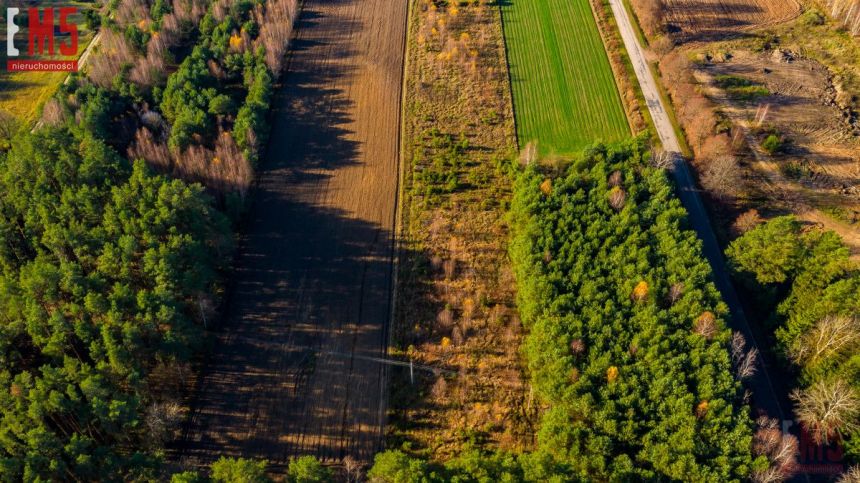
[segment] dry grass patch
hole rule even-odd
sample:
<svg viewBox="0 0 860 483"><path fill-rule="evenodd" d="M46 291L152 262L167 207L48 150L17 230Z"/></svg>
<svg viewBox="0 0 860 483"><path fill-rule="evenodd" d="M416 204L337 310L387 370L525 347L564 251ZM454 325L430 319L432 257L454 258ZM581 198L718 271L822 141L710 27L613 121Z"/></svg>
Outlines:
<svg viewBox="0 0 860 483"><path fill-rule="evenodd" d="M408 371L394 372L389 445L408 447L432 458L443 459L457 453L467 440L476 438L503 449L520 450L531 445L527 392L518 351L521 339L520 324L514 308L514 282L506 254L508 235L505 217L512 190L504 162L515 154L516 145L499 10L487 2L452 3L418 0L413 3L409 39L404 130L405 140L403 218L404 255L400 266L394 349L420 363L447 369L450 373L418 373L415 385L410 384Z"/></svg>

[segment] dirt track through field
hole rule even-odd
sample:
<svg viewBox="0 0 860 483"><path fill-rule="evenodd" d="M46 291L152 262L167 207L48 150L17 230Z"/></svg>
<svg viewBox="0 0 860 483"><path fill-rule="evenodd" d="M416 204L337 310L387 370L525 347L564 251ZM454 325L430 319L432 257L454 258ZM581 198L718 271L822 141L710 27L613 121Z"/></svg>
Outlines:
<svg viewBox="0 0 860 483"><path fill-rule="evenodd" d="M259 169L259 181L241 244L228 312L202 378L192 417L178 451L181 461L191 465L207 464L222 455L264 458L277 468L296 455L313 454L331 462L348 455L366 462L380 446L384 409L384 375L379 363L363 359L385 354L391 300L393 240L398 167L401 91L407 8L406 0L305 0L288 72L275 107L273 130L267 157Z"/></svg>

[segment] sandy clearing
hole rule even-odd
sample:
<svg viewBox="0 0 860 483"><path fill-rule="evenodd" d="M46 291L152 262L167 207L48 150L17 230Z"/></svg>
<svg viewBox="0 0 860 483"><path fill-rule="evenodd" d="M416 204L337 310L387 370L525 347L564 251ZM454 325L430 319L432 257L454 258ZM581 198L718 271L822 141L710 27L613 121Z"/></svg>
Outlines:
<svg viewBox="0 0 860 483"><path fill-rule="evenodd" d="M195 407L184 438L177 451L182 462L191 465L207 464L222 455L264 458L277 467L296 455L313 454L331 463L348 455L366 462L380 446L382 433L384 378L379 363L351 357L384 355L390 311L393 239L399 152L400 105L407 8L406 0L307 0L300 18L291 62L278 100L268 154L259 171L259 182L240 249L226 320L201 380Z"/></svg>

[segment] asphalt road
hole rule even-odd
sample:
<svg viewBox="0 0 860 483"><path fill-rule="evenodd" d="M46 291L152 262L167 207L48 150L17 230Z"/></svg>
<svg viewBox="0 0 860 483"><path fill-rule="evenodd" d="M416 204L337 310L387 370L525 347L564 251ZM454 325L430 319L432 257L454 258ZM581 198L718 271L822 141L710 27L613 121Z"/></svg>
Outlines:
<svg viewBox="0 0 860 483"><path fill-rule="evenodd" d="M679 196L689 215L690 224L702 242L704 254L712 267L714 282L731 312L731 328L742 333L750 346L758 348L757 340L749 324L742 304L730 278L726 263L688 165L682 154L679 141L670 121L656 82L622 0L610 0L610 4L618 25L626 49L633 65L660 140L664 148L675 160L671 173L677 186ZM757 374L746 382L753 393L753 401L756 407L782 422L786 421L785 402L778 397L766 365L760 356Z"/></svg>
<svg viewBox="0 0 860 483"><path fill-rule="evenodd" d="M347 456L368 463L381 444L386 388L381 359L386 352L391 304L393 245L398 171L401 91L405 44L407 5L405 0L304 0L287 73L273 108L273 126L265 160L260 165L247 227L243 233L225 320L202 376L189 425L176 451L183 464L203 466L223 455L267 459L271 469L281 468L293 457L310 453L331 464Z"/></svg>

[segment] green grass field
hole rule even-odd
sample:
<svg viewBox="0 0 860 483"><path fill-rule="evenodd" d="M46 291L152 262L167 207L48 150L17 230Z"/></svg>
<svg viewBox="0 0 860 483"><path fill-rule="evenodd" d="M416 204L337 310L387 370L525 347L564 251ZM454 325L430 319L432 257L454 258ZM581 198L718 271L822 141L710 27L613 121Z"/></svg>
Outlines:
<svg viewBox="0 0 860 483"><path fill-rule="evenodd" d="M608 59L588 0L502 0L503 16L520 146L535 140L542 154L578 154L581 150L597 141L615 141L629 137L631 133Z"/></svg>

